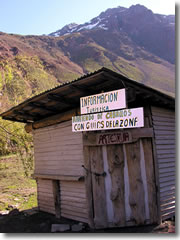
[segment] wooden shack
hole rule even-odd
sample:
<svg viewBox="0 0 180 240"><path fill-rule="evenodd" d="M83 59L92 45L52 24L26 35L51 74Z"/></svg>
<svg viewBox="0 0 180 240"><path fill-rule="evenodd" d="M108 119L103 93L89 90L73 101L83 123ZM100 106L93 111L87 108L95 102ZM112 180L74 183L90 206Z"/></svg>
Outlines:
<svg viewBox="0 0 180 240"><path fill-rule="evenodd" d="M175 215L175 99L161 92L130 79L106 68L103 68L95 72L84 76L74 81L66 83L40 94L1 114L4 119L26 123L26 132L32 132L34 140L34 147L35 165L34 176L37 181L38 203L39 210L54 214L58 217L64 217L87 223L93 228L99 228L129 226L144 224L158 223ZM84 132L72 132L72 117L80 114L80 98L86 96L125 88L128 108L144 107L144 127L138 128Z"/></svg>

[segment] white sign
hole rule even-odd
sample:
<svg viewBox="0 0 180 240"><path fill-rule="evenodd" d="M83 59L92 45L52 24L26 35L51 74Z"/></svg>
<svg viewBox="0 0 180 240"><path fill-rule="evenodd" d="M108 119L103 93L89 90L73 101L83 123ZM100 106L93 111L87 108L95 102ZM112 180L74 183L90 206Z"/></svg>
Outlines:
<svg viewBox="0 0 180 240"><path fill-rule="evenodd" d="M144 125L144 112L142 106L141 108L127 109L114 111L98 113L91 114L72 117L72 131L75 132L91 131L116 129L127 128L132 128L143 127Z"/></svg>
<svg viewBox="0 0 180 240"><path fill-rule="evenodd" d="M121 90L110 91L112 92L107 92L95 95L88 96L80 98L80 104L81 114L88 114L98 112L110 111L111 110L126 108L126 98L125 89L119 89Z"/></svg>

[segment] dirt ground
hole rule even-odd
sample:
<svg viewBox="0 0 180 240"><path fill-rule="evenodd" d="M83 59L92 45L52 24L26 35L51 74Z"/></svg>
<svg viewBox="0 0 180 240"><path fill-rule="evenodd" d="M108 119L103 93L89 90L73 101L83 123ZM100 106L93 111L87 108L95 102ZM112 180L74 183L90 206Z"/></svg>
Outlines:
<svg viewBox="0 0 180 240"><path fill-rule="evenodd" d="M84 224L71 220L65 218L57 219L54 215L43 212L41 212L36 209L32 209L19 212L16 208L7 214L0 214L0 232L3 233L51 233L52 229L52 224L67 224L71 227L75 224L80 224L82 229L75 232L88 233L175 233L175 221L173 220L166 221L159 225L152 225L133 227L116 228L108 229L94 230L89 228L87 224ZM67 233L73 232L72 230L68 230Z"/></svg>
<svg viewBox="0 0 180 240"><path fill-rule="evenodd" d="M19 209L21 211L23 210L32 208L37 206L37 188L36 181L30 177L26 177L24 173L24 170L23 165L20 159L15 155L10 155L12 156L0 157L0 214L2 213L1 212L5 211L9 212L15 208Z"/></svg>

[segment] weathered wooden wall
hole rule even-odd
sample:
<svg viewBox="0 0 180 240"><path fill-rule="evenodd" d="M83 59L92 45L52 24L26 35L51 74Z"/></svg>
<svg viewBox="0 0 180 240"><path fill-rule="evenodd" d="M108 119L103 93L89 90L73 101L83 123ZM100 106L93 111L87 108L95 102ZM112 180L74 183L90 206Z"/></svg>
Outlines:
<svg viewBox="0 0 180 240"><path fill-rule="evenodd" d="M50 213L55 214L55 208L53 192L53 182L51 180L37 179L37 192L38 202L38 206L41 211L49 212Z"/></svg>
<svg viewBox="0 0 180 240"><path fill-rule="evenodd" d="M159 189L160 195L160 206L161 216L162 220L166 219L174 215L175 215L175 112L170 110L154 107L151 108L152 114L153 125L155 137L155 144L157 160L158 167L159 183L160 191Z"/></svg>
<svg viewBox="0 0 180 240"><path fill-rule="evenodd" d="M60 181L60 191L61 211L61 216L79 221L84 222L88 222L87 205L86 197L86 193L84 181L83 182L65 181Z"/></svg>
<svg viewBox="0 0 180 240"><path fill-rule="evenodd" d="M82 167L83 163L83 154L82 133L72 133L72 127L71 120L63 123L34 130L33 133L34 138L35 164L35 172L34 174L37 178L38 190L38 203L40 210L46 211L55 214L58 216L63 216L72 219L88 223L86 198L85 185L84 181L78 182L78 176L84 175L84 171ZM57 192L59 192L59 204L57 200ZM57 191L57 186L59 186L59 191ZM74 181L70 180L74 178Z"/></svg>
<svg viewBox="0 0 180 240"><path fill-rule="evenodd" d="M72 133L72 125L70 120L66 122L51 126L38 129L33 131L34 141L35 170L35 174L41 174L64 175L70 175L74 176L83 174L83 169L81 166L83 163L83 154L82 133L75 133L77 134Z"/></svg>

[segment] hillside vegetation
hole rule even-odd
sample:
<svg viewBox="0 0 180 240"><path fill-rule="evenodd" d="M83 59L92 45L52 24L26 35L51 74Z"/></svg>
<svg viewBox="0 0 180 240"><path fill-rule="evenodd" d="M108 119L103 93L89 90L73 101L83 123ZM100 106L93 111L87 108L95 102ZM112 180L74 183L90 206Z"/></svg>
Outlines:
<svg viewBox="0 0 180 240"><path fill-rule="evenodd" d="M10 155L12 156L4 157L0 157L0 193L1 191L0 198L0 214L3 213L7 213L13 209L17 208L20 210L28 209L37 206L37 201L36 182L34 179L28 178L25 176L22 162L20 161L16 155Z"/></svg>

